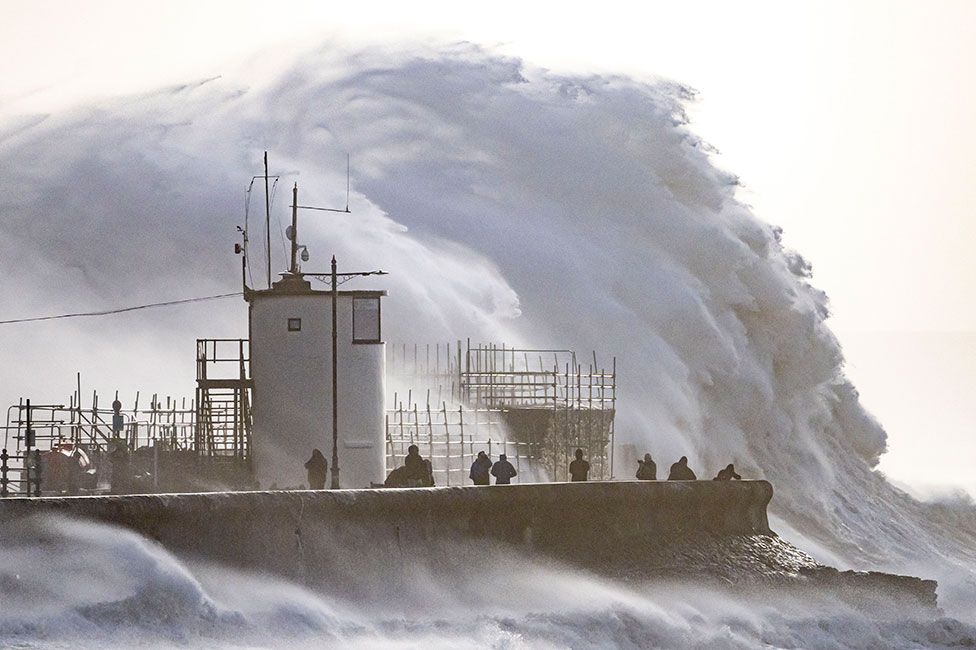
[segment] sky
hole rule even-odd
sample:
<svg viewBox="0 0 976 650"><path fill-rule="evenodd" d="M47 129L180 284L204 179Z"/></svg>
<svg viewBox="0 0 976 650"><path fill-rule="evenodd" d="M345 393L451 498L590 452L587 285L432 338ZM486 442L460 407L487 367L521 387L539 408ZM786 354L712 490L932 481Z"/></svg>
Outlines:
<svg viewBox="0 0 976 650"><path fill-rule="evenodd" d="M976 259L969 250L976 232L976 190L970 181L976 171L976 70L976 3L963 1L903 2L668 2L535 3L495 2L478 9L466 3L211 2L0 2L0 117L57 111L77 103L220 75L268 72L264 51L296 51L336 37L352 43L471 40L560 72L613 72L674 79L699 91L691 110L692 128L717 148L716 162L742 179L740 199L753 206L759 217L784 228L784 241L813 263L814 282L831 297L833 327L845 348L849 371L868 406L890 433L890 449L881 466L893 479L918 487L948 483L976 488L969 466L976 455L973 395L976 390L976 309L973 298Z"/></svg>

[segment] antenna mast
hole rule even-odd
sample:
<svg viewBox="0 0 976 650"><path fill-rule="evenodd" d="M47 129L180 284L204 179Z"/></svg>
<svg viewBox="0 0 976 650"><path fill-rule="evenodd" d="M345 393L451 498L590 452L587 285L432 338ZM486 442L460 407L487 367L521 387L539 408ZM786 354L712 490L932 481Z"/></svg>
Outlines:
<svg viewBox="0 0 976 650"><path fill-rule="evenodd" d="M268 163L268 155L266 150L264 153L264 177L266 196L266 229L267 263L267 278L268 288L271 289L272 279L272 266L270 238L270 207L269 186Z"/></svg>
<svg viewBox="0 0 976 650"><path fill-rule="evenodd" d="M293 203L291 237L291 261L290 272L297 275L297 250L298 246L297 241L298 236L297 231L298 192L297 181L293 188Z"/></svg>

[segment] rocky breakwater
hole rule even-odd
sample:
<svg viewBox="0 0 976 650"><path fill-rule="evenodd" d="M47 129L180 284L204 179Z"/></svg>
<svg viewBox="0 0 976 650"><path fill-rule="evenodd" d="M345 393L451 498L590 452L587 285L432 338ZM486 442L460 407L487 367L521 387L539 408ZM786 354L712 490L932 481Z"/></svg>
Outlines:
<svg viewBox="0 0 976 650"><path fill-rule="evenodd" d="M359 598L386 595L420 575L444 572L477 573L477 566L493 559L526 556L630 580L681 580L734 588L761 583L772 589L827 591L854 604L935 607L935 582L875 573L840 572L821 565L770 530L766 510L774 491L767 481L603 482L370 490L246 492L77 497L0 500L0 521L5 527L21 517L58 515L96 520L135 530L181 556L286 576L307 583L323 582Z"/></svg>

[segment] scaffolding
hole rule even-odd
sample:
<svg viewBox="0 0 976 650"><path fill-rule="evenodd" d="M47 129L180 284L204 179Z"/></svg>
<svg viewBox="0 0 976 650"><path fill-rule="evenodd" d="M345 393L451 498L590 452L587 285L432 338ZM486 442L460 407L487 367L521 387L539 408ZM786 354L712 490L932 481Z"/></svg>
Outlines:
<svg viewBox="0 0 976 650"><path fill-rule="evenodd" d="M197 339L196 406L196 413L195 448L200 455L215 460L224 460L242 464L250 463L251 435L251 408L253 381L249 376L250 351L248 339Z"/></svg>
<svg viewBox="0 0 976 650"><path fill-rule="evenodd" d="M472 346L470 340L465 343L422 345L391 345L388 354L389 373L404 383L427 387L429 397L431 388L438 391L437 405L441 403L441 395L450 395L451 405L432 409L432 418L439 410L445 413L465 408L474 413L492 413L521 457L542 465L552 480L568 480L568 466L576 449L582 449L591 466L590 478L606 479L613 477L614 419L616 408L616 358L612 359L609 370L599 365L594 351L591 363L582 364L574 351L566 349L527 349L489 343ZM459 446L452 457L431 459L434 466L451 467L458 461ZM400 413L388 413L396 426L399 422Z"/></svg>
<svg viewBox="0 0 976 650"><path fill-rule="evenodd" d="M436 485L463 485L467 482L469 467L479 451L484 451L492 458L505 453L518 473L513 481L530 480L536 475L530 462L533 457L531 445L511 439L498 409L471 409L461 405L449 406L445 400L438 406L431 405L429 399L425 404L397 402L396 394L393 399L396 407L387 410L385 428L387 473L403 464L409 446L416 444L423 456L430 459Z"/></svg>
<svg viewBox="0 0 976 650"><path fill-rule="evenodd" d="M249 348L247 339L199 339L196 348L196 398L188 400L153 394L145 405L137 391L131 409L104 408L97 391L92 391L90 402L82 399L81 374L77 373L77 387L66 404L38 404L24 399L8 408L0 459L0 496L18 495L35 496L60 489L52 476L45 477L45 464L53 458L52 452L77 449L84 453L94 467L98 482L89 491L109 491L113 472L110 455L121 448L132 454L132 464L139 479L135 489L149 491L241 488L254 484L251 475L251 397L253 382L249 375Z"/></svg>
<svg viewBox="0 0 976 650"><path fill-rule="evenodd" d="M109 454L120 444L133 451L141 450L152 482L146 489L159 489L159 451L192 453L196 422L193 400L165 398L153 393L147 405L140 406L140 392L135 393L132 409L116 409L100 406L99 392L92 390L90 405L85 405L82 397L81 376L77 373L77 387L66 404L40 404L22 399L7 409L6 422L3 428L3 445L0 451L0 497L12 494L38 496L50 487L50 481L45 481L42 460L48 452L66 447L81 449L87 456L101 479L93 490L108 490L106 480Z"/></svg>

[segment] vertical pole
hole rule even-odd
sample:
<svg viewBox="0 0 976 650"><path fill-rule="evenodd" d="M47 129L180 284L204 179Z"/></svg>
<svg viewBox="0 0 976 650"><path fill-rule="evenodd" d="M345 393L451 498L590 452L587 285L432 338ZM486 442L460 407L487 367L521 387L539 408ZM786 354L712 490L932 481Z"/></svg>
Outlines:
<svg viewBox="0 0 976 650"><path fill-rule="evenodd" d="M297 240L298 236L297 229L297 212L298 190L296 181L293 188L292 224L291 251L291 256L290 271L293 275L297 273Z"/></svg>
<svg viewBox="0 0 976 650"><path fill-rule="evenodd" d="M75 401L75 404L77 408L77 416L79 428L79 435L83 435L84 431L82 423L81 398L81 390L80 371L76 372L77 390L77 397ZM93 440L94 436L92 436Z"/></svg>
<svg viewBox="0 0 976 650"><path fill-rule="evenodd" d="M9 481L8 476L8 461L9 457L7 449L3 448L0 452L0 497L8 497L8 485Z"/></svg>
<svg viewBox="0 0 976 650"><path fill-rule="evenodd" d="M387 444L387 450L384 475L388 474L391 470L391 467L396 468L395 452L390 431L389 420L389 413L386 413L384 417L384 427Z"/></svg>
<svg viewBox="0 0 976 650"><path fill-rule="evenodd" d="M586 432L587 456L592 465L595 459L592 448L592 428L594 415L593 408L593 397L592 393L593 383L594 366L590 364L588 378L588 404L586 422ZM601 479L602 477L602 464L601 462Z"/></svg>
<svg viewBox="0 0 976 650"><path fill-rule="evenodd" d="M131 437L135 438L137 435L138 408L140 393L141 392L137 391L135 397L133 411L132 415L133 419L133 424L130 429L131 433ZM130 435L126 435L126 439L128 439Z"/></svg>
<svg viewBox="0 0 976 650"><path fill-rule="evenodd" d="M31 399L26 399L26 419L25 442L24 471L26 487L26 491L28 498L33 494L31 488L32 482L29 462L30 463L33 440Z"/></svg>
<svg viewBox="0 0 976 650"><path fill-rule="evenodd" d="M447 484L450 485L451 460L450 447L450 428L448 422L448 414L446 406L446 400L442 404L442 411L445 430L446 444L446 454L448 458ZM465 465L464 460L463 437L461 441L460 464L461 474L460 485L464 484L463 470Z"/></svg>
<svg viewBox="0 0 976 650"><path fill-rule="evenodd" d="M577 365L576 370L576 399L574 405L574 409L576 413L575 434L576 432L576 447L578 448L582 446L582 411L581 388L581 365Z"/></svg>
<svg viewBox="0 0 976 650"><path fill-rule="evenodd" d="M462 450L463 450L464 433L463 414L463 406L459 404L458 408L459 420L459 428ZM474 455L473 439L469 437L471 455Z"/></svg>
<svg viewBox="0 0 976 650"><path fill-rule="evenodd" d="M570 365L568 362L565 367L564 383L565 387L565 427L566 435L563 441L563 457L561 467L567 467L567 481L568 479L569 447L573 434L571 416L571 398L574 391L572 385L570 375Z"/></svg>
<svg viewBox="0 0 976 650"><path fill-rule="evenodd" d="M338 406L337 402L338 396L337 383L338 379L337 352L337 264L334 254L331 263L332 341L332 432L333 438L331 484L331 489L339 489L338 440ZM296 207L293 216L293 223L297 223L297 183L294 193ZM292 254L293 265L294 265L296 245L293 239ZM297 231L293 230L293 235L297 235Z"/></svg>
<svg viewBox="0 0 976 650"><path fill-rule="evenodd" d="M611 408L610 437L611 444L610 469L611 478L613 478L614 474L615 428L614 426L616 413L615 414L616 396L616 357L613 357L612 370Z"/></svg>
<svg viewBox="0 0 976 650"><path fill-rule="evenodd" d="M427 422L429 446L429 459L431 463L431 474L433 475L434 444L434 436L432 422L432 416L430 407L429 392L426 407ZM449 471L448 476L449 478Z"/></svg>
<svg viewBox="0 0 976 650"><path fill-rule="evenodd" d="M271 288L272 278L272 259L270 231L270 204L269 185L268 162L268 154L266 150L264 153L264 176L266 200L266 235L267 257L267 284L269 289Z"/></svg>

